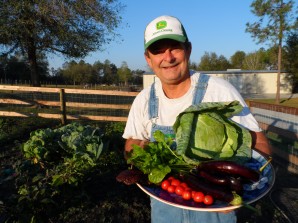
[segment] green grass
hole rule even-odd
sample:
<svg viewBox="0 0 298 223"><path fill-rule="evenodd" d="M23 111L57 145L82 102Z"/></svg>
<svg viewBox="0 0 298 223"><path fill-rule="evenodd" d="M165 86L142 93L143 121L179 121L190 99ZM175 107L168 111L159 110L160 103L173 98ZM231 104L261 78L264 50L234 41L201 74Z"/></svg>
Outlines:
<svg viewBox="0 0 298 223"><path fill-rule="evenodd" d="M279 105L293 107L298 108L298 98L283 98L281 99L279 104L276 104ZM272 104L276 105L275 101L275 99L247 99L251 101L261 102L265 103Z"/></svg>

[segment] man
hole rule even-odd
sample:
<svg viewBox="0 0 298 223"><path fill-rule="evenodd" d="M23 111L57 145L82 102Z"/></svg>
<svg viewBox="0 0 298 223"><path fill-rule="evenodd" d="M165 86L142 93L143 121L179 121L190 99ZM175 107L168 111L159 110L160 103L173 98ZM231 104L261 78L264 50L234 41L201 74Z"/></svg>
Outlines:
<svg viewBox="0 0 298 223"><path fill-rule="evenodd" d="M125 149L126 154L131 150L133 144L139 145L143 147L149 141L154 141L153 134L156 130L160 130L165 134L175 135L172 127L179 113L183 111L191 105L203 102L225 102L237 100L242 104L244 108L242 112L236 116L232 116L232 120L250 130L253 140L253 148L258 149L261 153L270 155L271 151L268 142L238 91L233 86L223 79L208 76L190 71L188 66L192 48L183 25L177 18L169 16L160 16L148 24L145 31L145 59L158 78L152 86L143 90L135 99L129 114L127 124L123 136L126 140ZM206 212L190 211L168 205L151 198L151 218L152 222L160 223L167 222L175 223L194 222L215 222L228 222L226 223L236 222L236 217L235 212L222 213L220 212Z"/></svg>

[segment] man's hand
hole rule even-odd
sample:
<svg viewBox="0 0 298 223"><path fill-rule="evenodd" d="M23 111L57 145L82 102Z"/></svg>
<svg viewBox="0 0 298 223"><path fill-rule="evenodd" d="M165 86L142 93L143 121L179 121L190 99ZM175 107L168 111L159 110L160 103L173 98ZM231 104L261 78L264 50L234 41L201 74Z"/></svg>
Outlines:
<svg viewBox="0 0 298 223"><path fill-rule="evenodd" d="M149 143L149 141L147 140L143 140L128 138L130 139L127 139L125 144L125 148L124 155L126 159L127 157L127 153L131 151L133 149L132 146L133 145L137 145L143 148L145 148L143 147Z"/></svg>
<svg viewBox="0 0 298 223"><path fill-rule="evenodd" d="M250 131L252 138L253 141L252 146L253 149L256 149L263 154L268 156L272 156L272 149L270 144L268 140L263 132L254 132Z"/></svg>

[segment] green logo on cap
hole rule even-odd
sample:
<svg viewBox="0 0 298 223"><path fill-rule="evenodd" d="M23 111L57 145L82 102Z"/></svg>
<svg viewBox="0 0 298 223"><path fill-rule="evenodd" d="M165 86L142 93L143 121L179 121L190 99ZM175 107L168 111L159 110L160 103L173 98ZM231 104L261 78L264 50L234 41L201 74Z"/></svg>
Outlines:
<svg viewBox="0 0 298 223"><path fill-rule="evenodd" d="M167 22L165 21L161 21L156 24L156 28L157 30L162 29L167 27Z"/></svg>

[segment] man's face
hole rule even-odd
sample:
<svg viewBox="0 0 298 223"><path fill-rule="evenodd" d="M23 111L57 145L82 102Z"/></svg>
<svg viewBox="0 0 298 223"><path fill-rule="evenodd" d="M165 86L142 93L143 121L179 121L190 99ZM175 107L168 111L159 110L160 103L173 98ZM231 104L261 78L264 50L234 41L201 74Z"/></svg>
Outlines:
<svg viewBox="0 0 298 223"><path fill-rule="evenodd" d="M191 47L190 43L188 48L182 43L176 41L168 39L164 39L158 41L150 46L145 54L145 58L148 64L155 74L160 78L163 83L168 84L177 84L186 79L189 75L188 64L191 52Z"/></svg>

